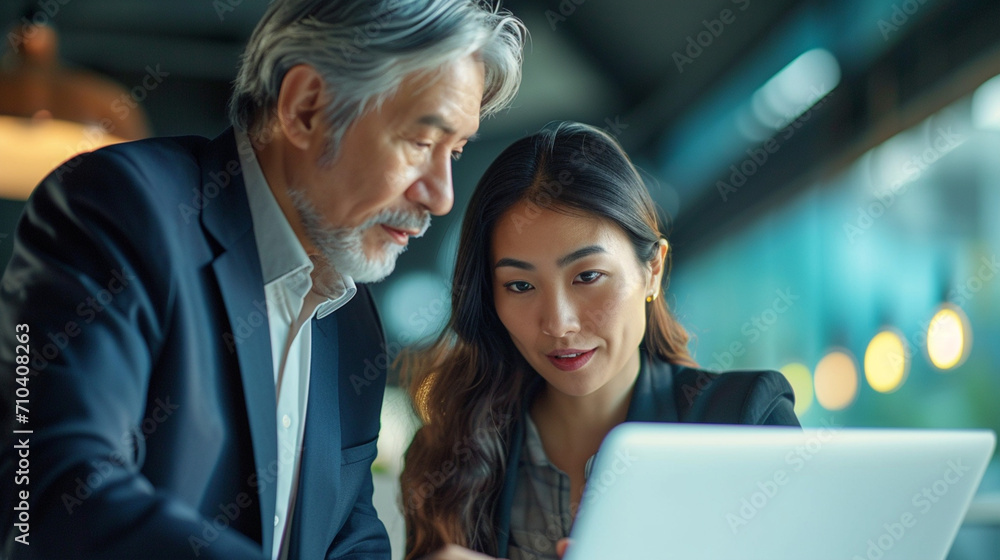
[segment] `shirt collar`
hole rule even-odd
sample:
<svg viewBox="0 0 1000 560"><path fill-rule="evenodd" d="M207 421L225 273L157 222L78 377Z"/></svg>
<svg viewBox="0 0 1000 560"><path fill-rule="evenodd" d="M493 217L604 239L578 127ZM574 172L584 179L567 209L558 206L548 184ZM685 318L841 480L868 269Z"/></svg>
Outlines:
<svg viewBox="0 0 1000 560"><path fill-rule="evenodd" d="M524 445L529 463L537 467L549 467L558 470L551 462L546 455L540 435L536 426L531 417L530 413L525 413L525 441ZM592 455L585 463L585 481L589 479L593 466L596 455Z"/></svg>
<svg viewBox="0 0 1000 560"><path fill-rule="evenodd" d="M278 281L293 281L303 273L306 278L302 298L311 289L325 299L317 307L317 318L323 318L350 301L358 291L352 277L340 274L329 266L312 277L314 265L302 246L268 185L246 132L238 129L234 130L249 203L254 233L265 285Z"/></svg>
<svg viewBox="0 0 1000 560"><path fill-rule="evenodd" d="M321 319L332 313L350 301L358 291L351 276L342 275L330 267L322 267L315 275L312 290L325 298L317 307L316 318Z"/></svg>
<svg viewBox="0 0 1000 560"><path fill-rule="evenodd" d="M530 413L525 413L526 422L525 443L525 447L527 451L527 457L533 465L542 467L549 466L550 462L547 457L539 434L536 426L531 417Z"/></svg>

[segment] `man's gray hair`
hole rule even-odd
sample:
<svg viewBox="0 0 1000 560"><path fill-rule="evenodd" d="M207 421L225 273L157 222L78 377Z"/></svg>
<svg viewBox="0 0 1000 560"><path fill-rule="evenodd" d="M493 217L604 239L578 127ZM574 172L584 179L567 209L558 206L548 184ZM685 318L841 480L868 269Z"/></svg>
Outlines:
<svg viewBox="0 0 1000 560"><path fill-rule="evenodd" d="M251 137L259 137L273 115L284 74L295 65L306 64L316 69L323 77L332 98L326 114L331 127L327 156L334 154L345 131L358 118L393 94L405 77L417 72L431 72L469 55L474 55L485 64L485 86L480 115L489 116L507 106L515 96L520 83L523 46L527 32L522 23L509 12L484 1L467 0L275 0L255 29L244 52L230 105L230 118L234 126L247 131Z"/></svg>

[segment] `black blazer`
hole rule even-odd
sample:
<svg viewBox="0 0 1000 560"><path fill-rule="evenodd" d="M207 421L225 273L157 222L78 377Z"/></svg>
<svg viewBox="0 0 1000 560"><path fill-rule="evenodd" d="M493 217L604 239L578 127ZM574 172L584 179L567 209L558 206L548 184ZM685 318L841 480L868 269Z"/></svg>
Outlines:
<svg viewBox="0 0 1000 560"><path fill-rule="evenodd" d="M15 249L0 289L0 384L4 398L14 394L17 355L31 356L29 423L17 426L34 432L19 436L30 440L30 475L25 484L12 484L19 460L10 429L0 433L0 528L12 532L16 491L29 491L30 547L8 540L14 558L270 559L278 462L275 389L262 274L234 135L231 129L212 141L197 137L163 138L115 145L69 161L46 178L33 194L16 229ZM388 537L373 507L370 465L375 456L385 372L382 329L367 288L361 285L350 303L312 325L312 371L291 543L291 559L389 558ZM15 333L28 333L31 347L15 348Z"/></svg>
<svg viewBox="0 0 1000 560"><path fill-rule="evenodd" d="M625 422L666 422L800 426L793 409L794 396L791 388L784 376L777 371L733 371L722 374L666 363L643 352L640 370L636 380ZM524 440L525 424L523 417L514 428L509 449L505 481L499 500L495 519L498 527L498 544L497 557L506 557L508 550L511 509L517 482L518 467Z"/></svg>

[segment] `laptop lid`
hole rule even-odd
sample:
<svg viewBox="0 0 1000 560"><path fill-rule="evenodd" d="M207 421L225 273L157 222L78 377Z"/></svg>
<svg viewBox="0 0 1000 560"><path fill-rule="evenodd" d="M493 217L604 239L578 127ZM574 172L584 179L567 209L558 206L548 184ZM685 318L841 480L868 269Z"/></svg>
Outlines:
<svg viewBox="0 0 1000 560"><path fill-rule="evenodd" d="M625 423L615 428L604 441L592 468L565 560L649 559L708 560L944 560L996 446L992 430L932 430L847 428L831 426L814 429L756 426L732 426Z"/></svg>

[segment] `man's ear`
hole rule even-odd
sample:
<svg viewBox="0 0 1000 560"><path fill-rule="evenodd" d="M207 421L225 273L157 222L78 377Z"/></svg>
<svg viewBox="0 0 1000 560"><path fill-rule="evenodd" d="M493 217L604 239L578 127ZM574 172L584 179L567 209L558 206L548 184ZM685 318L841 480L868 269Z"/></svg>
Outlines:
<svg viewBox="0 0 1000 560"><path fill-rule="evenodd" d="M285 75L280 88L276 109L277 122L289 143L303 150L308 150L316 141L324 141L324 132L321 121L328 96L324 81L318 72L310 65L300 64L291 68Z"/></svg>
<svg viewBox="0 0 1000 560"><path fill-rule="evenodd" d="M660 289L663 275L666 268L666 259L669 249L669 243L665 238L659 238L656 249L652 259L649 264L650 268L650 283L647 291L650 295L657 294Z"/></svg>

